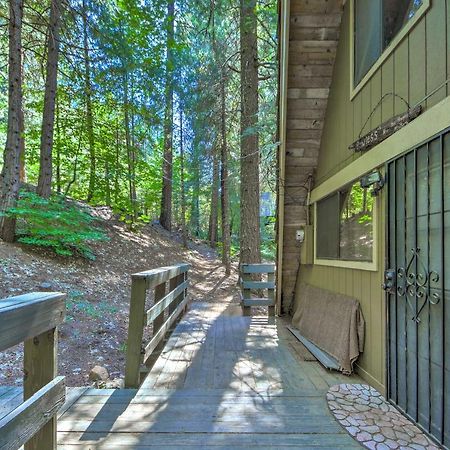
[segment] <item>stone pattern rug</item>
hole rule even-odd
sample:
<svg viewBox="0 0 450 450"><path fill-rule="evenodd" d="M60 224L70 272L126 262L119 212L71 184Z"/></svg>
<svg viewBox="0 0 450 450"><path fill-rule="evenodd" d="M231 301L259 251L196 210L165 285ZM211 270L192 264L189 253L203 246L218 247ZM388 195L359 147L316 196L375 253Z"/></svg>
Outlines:
<svg viewBox="0 0 450 450"><path fill-rule="evenodd" d="M328 405L332 413L339 423L361 444L365 447L372 450L387 450L394 449L429 450L440 449L422 431L393 407L386 400L380 393L370 386L361 384L340 384L330 388L327 394Z"/></svg>

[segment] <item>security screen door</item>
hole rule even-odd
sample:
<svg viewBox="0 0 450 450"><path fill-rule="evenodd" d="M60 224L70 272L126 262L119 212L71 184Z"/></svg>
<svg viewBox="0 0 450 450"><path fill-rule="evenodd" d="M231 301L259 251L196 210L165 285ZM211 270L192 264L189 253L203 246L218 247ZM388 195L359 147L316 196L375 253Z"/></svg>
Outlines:
<svg viewBox="0 0 450 450"><path fill-rule="evenodd" d="M385 278L392 281L387 287L388 319L388 397L409 417L446 447L450 447L450 131L445 132L387 165L388 205L388 267Z"/></svg>

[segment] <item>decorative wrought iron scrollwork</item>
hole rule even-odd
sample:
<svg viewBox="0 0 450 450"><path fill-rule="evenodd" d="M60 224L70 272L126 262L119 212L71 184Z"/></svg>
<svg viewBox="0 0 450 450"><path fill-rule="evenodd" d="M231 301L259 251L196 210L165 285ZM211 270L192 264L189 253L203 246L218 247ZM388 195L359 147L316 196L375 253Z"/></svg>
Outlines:
<svg viewBox="0 0 450 450"><path fill-rule="evenodd" d="M397 295L405 298L414 315L412 320L418 323L421 321L419 317L427 302L431 305L435 305L439 303L440 299L440 295L436 292L430 295L430 283L438 283L440 279L440 275L435 271L428 271L419 256L420 248L411 248L412 256L406 268L400 267L397 271ZM414 267L417 267L417 273L414 272ZM416 300L413 305L410 299ZM420 301L422 302L419 308Z"/></svg>

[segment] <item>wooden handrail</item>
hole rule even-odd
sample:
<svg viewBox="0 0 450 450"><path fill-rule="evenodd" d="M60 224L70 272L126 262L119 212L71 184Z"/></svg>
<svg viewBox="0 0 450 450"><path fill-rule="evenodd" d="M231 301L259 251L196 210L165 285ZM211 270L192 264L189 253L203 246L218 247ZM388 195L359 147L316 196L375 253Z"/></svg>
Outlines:
<svg viewBox="0 0 450 450"><path fill-rule="evenodd" d="M141 382L141 363L148 367L154 362L153 353L160 349L166 334L186 309L188 302L187 289L188 285L187 276L190 265L182 263L172 266L158 268L132 275L132 283L126 357L125 384L126 388L138 388ZM142 352L142 343L144 327L152 323L154 333ZM148 290L154 288L154 305L145 312L145 303ZM166 285L169 281L169 291L166 295ZM168 316L165 320L165 310L168 310Z"/></svg>
<svg viewBox="0 0 450 450"><path fill-rule="evenodd" d="M25 450L56 450L56 413L65 402L65 388L64 377L56 377L57 369L57 326L64 321L65 313L65 293L43 293L27 294L0 300L0 352L24 341L24 402L0 419L0 450L15 450L25 445Z"/></svg>
<svg viewBox="0 0 450 450"><path fill-rule="evenodd" d="M183 263L175 265L166 267L162 267L134 274L132 276L133 279L145 279L147 284L147 288L151 288L161 284L173 278L186 272L190 269L190 265Z"/></svg>

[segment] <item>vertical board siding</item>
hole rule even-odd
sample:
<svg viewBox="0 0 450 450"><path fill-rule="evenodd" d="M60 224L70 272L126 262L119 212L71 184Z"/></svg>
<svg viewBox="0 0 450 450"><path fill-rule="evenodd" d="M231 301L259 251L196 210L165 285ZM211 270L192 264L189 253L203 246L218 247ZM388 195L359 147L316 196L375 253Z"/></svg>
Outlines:
<svg viewBox="0 0 450 450"><path fill-rule="evenodd" d="M354 155L348 150L348 146L357 139L365 122L374 108L385 94L397 94L414 106L446 81L450 75L450 0L433 0L430 8L378 69L371 78L353 99L350 98L350 6L351 2L346 2L342 20L340 35L324 126L317 171L316 186L339 171L347 164L361 155ZM381 123L404 111L406 107L403 101L393 95L388 95L375 111L361 134L367 133ZM450 93L448 83L421 104L426 108L430 108Z"/></svg>
<svg viewBox="0 0 450 450"><path fill-rule="evenodd" d="M395 51L387 58L385 62L379 70L381 70L382 82L382 96L380 99L384 97L384 99L381 104L382 118L382 123L394 116L394 97L388 94L395 93L394 81L395 77L394 70L395 70L394 61Z"/></svg>
<svg viewBox="0 0 450 450"><path fill-rule="evenodd" d="M394 92L399 97L393 97L394 103L394 115L397 115L407 111L408 108L405 102L409 103L409 84L408 80L409 74L409 66L408 62L409 52L409 40L405 38L395 51L393 60L394 64Z"/></svg>
<svg viewBox="0 0 450 450"><path fill-rule="evenodd" d="M421 20L417 25L409 38L409 67L408 76L410 96L410 102L413 106L426 97L426 66L424 63L426 60L426 41L425 37L426 31L425 20Z"/></svg>
<svg viewBox="0 0 450 450"><path fill-rule="evenodd" d="M427 75L426 82L428 94L446 81L447 77L446 44L446 4L445 0L435 0L431 9L426 17L426 69ZM444 86L427 100L426 106L430 107L442 100L447 94L446 87Z"/></svg>
<svg viewBox="0 0 450 450"><path fill-rule="evenodd" d="M447 32L446 41L446 52L447 72L447 79L450 75L450 0L446 0L446 28ZM447 90L446 92L448 97L450 94L450 86L448 83L447 85Z"/></svg>
<svg viewBox="0 0 450 450"><path fill-rule="evenodd" d="M385 241L384 218L386 214L385 205L384 190L377 199L379 213L377 218L378 236L376 251L380 267L380 271L368 271L316 265L312 266L302 265L298 287L302 282L358 299L360 302L366 325L365 349L357 363L359 374L378 389L385 392L385 385L386 363L385 338L386 328L385 299L384 292L381 288L383 281L383 273L382 266L385 256ZM296 302L301 301L301 292L297 287L296 294Z"/></svg>
<svg viewBox="0 0 450 450"><path fill-rule="evenodd" d="M381 100L382 84L381 71L377 71L374 75L371 81L371 89L372 109L375 108L380 98ZM371 118L370 125L369 123L370 129L374 129L382 123L382 116L381 107L379 107L373 111Z"/></svg>
<svg viewBox="0 0 450 450"><path fill-rule="evenodd" d="M345 4L331 85L320 148L315 186L320 184L360 156L349 151L347 147L358 138L394 116L406 110L406 105L397 95L402 97L412 106L416 105L446 81L450 73L450 0L433 0L430 8L384 62L354 98L350 98L350 1ZM384 191L378 199L378 242L377 246L379 270L374 272L314 265L302 266L297 286L303 282L356 298L360 301L366 324L366 335L365 350L358 363L361 375L384 392L386 368L385 351L386 314L384 293L381 288L383 279L385 248L385 221L386 211ZM424 108L430 108L450 93L450 88L447 83L422 104ZM302 295L297 289L296 298L297 303ZM404 323L398 322L399 330L404 329ZM301 104L292 107L300 112ZM363 129L364 124L371 114L370 119ZM398 392L399 397L404 397L404 393ZM388 93L380 105L379 101Z"/></svg>

